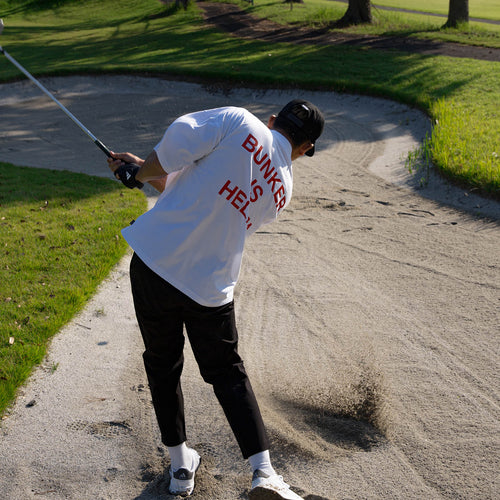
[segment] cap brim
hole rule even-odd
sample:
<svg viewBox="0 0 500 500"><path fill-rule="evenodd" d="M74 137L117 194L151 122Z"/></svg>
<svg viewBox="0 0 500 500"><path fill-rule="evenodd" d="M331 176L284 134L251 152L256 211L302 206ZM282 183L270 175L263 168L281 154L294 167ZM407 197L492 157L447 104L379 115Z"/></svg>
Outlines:
<svg viewBox="0 0 500 500"><path fill-rule="evenodd" d="M306 155L310 157L312 157L314 154L315 150L315 146L313 144L313 147L306 152L305 155Z"/></svg>

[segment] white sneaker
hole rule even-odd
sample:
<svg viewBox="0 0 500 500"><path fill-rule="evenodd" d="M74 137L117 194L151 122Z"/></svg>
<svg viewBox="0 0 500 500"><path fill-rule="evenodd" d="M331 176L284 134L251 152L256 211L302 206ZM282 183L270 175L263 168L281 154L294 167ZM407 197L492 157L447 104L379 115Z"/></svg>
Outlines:
<svg viewBox="0 0 500 500"><path fill-rule="evenodd" d="M282 477L276 474L272 475L269 475L258 469L254 473L252 479L252 488L249 495L249 500L276 500L280 499L295 500L303 500L303 498L290 490L290 486L284 482Z"/></svg>
<svg viewBox="0 0 500 500"><path fill-rule="evenodd" d="M169 490L171 494L185 497L191 495L194 489L195 483L194 478L196 472L200 466L201 458L195 450L191 449L193 456L193 464L194 466L192 471L185 468L181 468L173 472L172 467L169 468L170 478Z"/></svg>

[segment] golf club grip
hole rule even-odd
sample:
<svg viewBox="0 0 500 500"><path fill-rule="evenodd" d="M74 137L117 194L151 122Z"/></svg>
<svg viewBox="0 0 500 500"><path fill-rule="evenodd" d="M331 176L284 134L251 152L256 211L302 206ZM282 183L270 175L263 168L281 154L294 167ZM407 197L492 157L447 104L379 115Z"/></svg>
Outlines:
<svg viewBox="0 0 500 500"><path fill-rule="evenodd" d="M110 151L100 140L96 139L94 142L107 156L107 157L111 158L112 156Z"/></svg>

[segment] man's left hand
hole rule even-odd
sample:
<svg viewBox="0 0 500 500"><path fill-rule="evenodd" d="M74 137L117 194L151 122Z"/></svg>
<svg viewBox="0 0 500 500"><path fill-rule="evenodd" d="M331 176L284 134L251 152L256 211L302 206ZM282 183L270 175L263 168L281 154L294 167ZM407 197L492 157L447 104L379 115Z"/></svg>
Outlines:
<svg viewBox="0 0 500 500"><path fill-rule="evenodd" d="M118 167L114 172L115 177L121 181L125 186L131 189L136 188L142 189L144 184L136 179L136 175L140 168L137 164L131 163L125 163Z"/></svg>

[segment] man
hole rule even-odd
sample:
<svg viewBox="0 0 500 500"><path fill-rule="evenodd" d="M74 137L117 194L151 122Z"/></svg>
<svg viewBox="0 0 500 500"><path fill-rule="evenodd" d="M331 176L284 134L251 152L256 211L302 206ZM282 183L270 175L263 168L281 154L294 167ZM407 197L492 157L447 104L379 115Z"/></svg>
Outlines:
<svg viewBox="0 0 500 500"><path fill-rule="evenodd" d="M161 192L156 205L123 231L123 235L134 251L130 271L135 310L145 345L144 361L163 444L167 446L171 460L169 489L172 494L190 495L194 488L194 475L200 463L200 456L186 444L183 397L180 380L183 365L184 325L203 379L212 385L242 452L243 457L249 460L253 471L251 498L273 498L300 499L274 470L270 461L268 440L258 405L237 348L238 337L234 313L233 290L238 278L245 240L263 224L273 221L289 203L292 192L292 161L305 154L311 157L324 125L323 115L312 103L298 99L290 102L278 114L270 117L267 126L244 108L227 107L197 112L180 117L169 126L161 140L145 160L130 153L114 154L107 162L117 178L130 188L141 187L146 181Z"/></svg>

